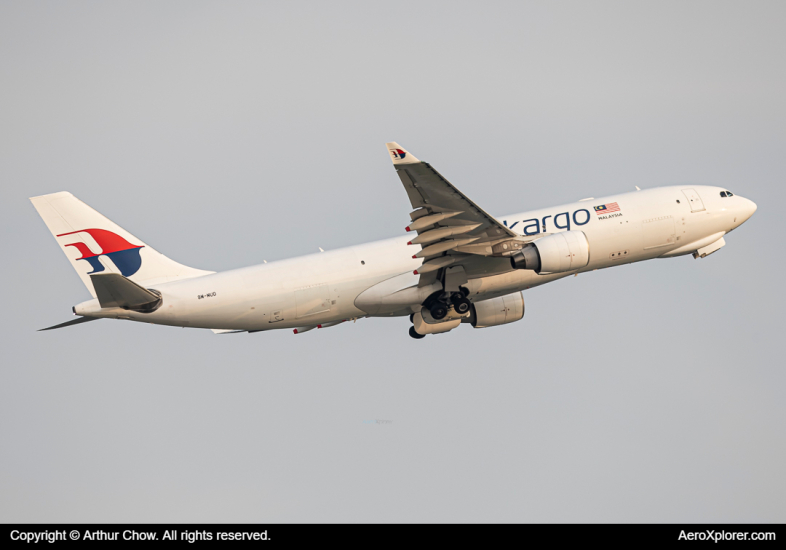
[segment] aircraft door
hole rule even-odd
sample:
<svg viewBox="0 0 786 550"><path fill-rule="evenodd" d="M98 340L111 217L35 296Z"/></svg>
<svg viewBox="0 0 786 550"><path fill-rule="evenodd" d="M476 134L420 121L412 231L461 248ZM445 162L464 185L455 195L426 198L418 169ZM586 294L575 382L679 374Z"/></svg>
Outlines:
<svg viewBox="0 0 786 550"><path fill-rule="evenodd" d="M694 212L704 211L705 209L703 202L697 192L693 189L684 189L682 191L688 200L691 208L691 211Z"/></svg>

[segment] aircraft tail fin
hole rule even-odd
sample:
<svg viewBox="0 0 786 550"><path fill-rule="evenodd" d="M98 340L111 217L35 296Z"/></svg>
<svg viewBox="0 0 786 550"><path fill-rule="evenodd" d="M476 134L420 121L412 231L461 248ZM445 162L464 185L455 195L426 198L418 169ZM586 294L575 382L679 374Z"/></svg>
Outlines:
<svg viewBox="0 0 786 550"><path fill-rule="evenodd" d="M166 282L177 279L198 277L212 272L187 267L170 259L138 239L98 212L67 192L61 192L31 198L32 203L87 288L93 297L98 296L91 275L98 273L115 273L144 286Z"/></svg>

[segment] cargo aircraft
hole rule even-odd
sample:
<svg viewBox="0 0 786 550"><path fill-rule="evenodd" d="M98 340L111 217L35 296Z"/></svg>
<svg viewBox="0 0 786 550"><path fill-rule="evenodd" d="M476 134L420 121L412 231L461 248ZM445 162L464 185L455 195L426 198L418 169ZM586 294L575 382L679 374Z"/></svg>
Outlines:
<svg viewBox="0 0 786 550"><path fill-rule="evenodd" d="M524 315L523 291L570 275L651 259L689 255L702 259L725 246L725 235L749 219L757 208L753 202L720 187L685 185L642 190L493 218L433 168L393 141L386 146L413 209L404 236L220 273L187 267L168 258L65 191L30 199L93 298L72 307L77 318L42 331L100 319L120 319L171 326L210 329L217 333L257 332L288 328L297 334L366 317L410 316L409 335L415 339L451 331L464 322L477 329L519 321Z"/></svg>

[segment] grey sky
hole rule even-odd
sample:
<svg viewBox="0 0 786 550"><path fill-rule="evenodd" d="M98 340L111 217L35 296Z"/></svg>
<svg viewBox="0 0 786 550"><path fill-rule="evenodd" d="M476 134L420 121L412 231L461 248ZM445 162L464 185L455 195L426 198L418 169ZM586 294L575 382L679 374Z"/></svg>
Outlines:
<svg viewBox="0 0 786 550"><path fill-rule="evenodd" d="M786 377L783 364L783 209L786 202L786 5L782 2L165 2L10 2L0 2L0 166L4 304L0 382L0 521L786 521ZM40 334L36 329L70 319L70 307L89 296L26 198L65 189L164 253L193 267L223 270L401 234L410 208L383 145L394 139L434 166L487 211L500 215L645 187L683 183L720 185L757 202L760 210L711 257L651 261L570 278L525 293L527 315L513 325L410 340L407 320L366 320L296 336L287 331L236 336L107 320Z"/></svg>

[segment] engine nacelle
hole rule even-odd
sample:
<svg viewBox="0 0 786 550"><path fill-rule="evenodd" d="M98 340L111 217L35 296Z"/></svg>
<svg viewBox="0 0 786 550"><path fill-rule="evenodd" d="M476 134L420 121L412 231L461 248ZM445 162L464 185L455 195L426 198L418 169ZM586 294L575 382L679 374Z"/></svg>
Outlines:
<svg viewBox="0 0 786 550"><path fill-rule="evenodd" d="M521 250L511 257L511 264L514 269L528 269L540 274L567 272L585 267L589 262L589 243L583 231L566 231L547 236L526 245Z"/></svg>
<svg viewBox="0 0 786 550"><path fill-rule="evenodd" d="M413 317L413 323L414 329L419 335L437 334L447 332L459 326L461 322L461 319L455 319L442 322L425 322L422 312L416 312Z"/></svg>
<svg viewBox="0 0 786 550"><path fill-rule="evenodd" d="M482 328L501 325L511 323L522 319L524 315L524 302L522 292L516 292L504 296L474 303L469 318L465 322L470 322L474 328Z"/></svg>

